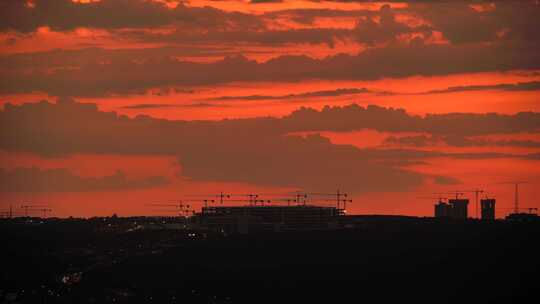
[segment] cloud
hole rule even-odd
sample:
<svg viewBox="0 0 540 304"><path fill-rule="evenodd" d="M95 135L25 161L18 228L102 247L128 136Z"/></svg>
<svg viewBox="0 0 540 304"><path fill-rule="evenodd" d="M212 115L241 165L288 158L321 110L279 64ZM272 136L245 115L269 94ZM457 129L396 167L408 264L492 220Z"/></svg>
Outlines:
<svg viewBox="0 0 540 304"><path fill-rule="evenodd" d="M323 8L295 8L291 9L286 9L275 11L266 12L263 16L268 19L273 19L284 18L293 22L306 25L316 26L316 21L321 18L352 18L373 17L378 16L379 12L378 10L364 9L355 9L347 10Z"/></svg>
<svg viewBox="0 0 540 304"><path fill-rule="evenodd" d="M391 136L387 137L384 141L385 144L390 145L410 146L419 147L425 147L443 144L456 147L515 147L538 148L540 147L540 142L531 140L496 140L477 138L472 138L460 135L444 136L434 136L419 135L415 136L405 136L401 137Z"/></svg>
<svg viewBox="0 0 540 304"><path fill-rule="evenodd" d="M440 176L436 175L438 176L433 176L434 181L436 184L445 185L453 185L460 184L460 181L457 179L451 177L441 176Z"/></svg>
<svg viewBox="0 0 540 304"><path fill-rule="evenodd" d="M169 108L199 108L220 107L228 107L225 105L219 105L207 103L195 103L193 104L134 104L121 107L121 108L126 109L148 109Z"/></svg>
<svg viewBox="0 0 540 304"><path fill-rule="evenodd" d="M108 56L108 51L103 50L101 60L91 59L87 62L73 65L63 64L58 60L53 64L49 64L46 56L42 56L37 66L32 65L33 60L25 63L23 58L33 58L33 54L21 55L21 60L12 62L11 56L0 58L0 64L9 67L0 69L0 95L39 92L44 92L54 96L85 96L96 97L114 94L139 94L151 88L168 87L187 87L212 85L235 82L254 82L271 81L284 82L308 80L371 80L385 78L398 78L416 75L428 76L478 72L518 70L540 70L540 46L526 44L496 44L489 47L470 45L391 45L384 48L369 49L357 55L339 55L316 59L305 56L280 56L264 62L258 62L242 56L228 56L215 62L207 63L181 61L171 54L160 55L152 50L134 52L129 56ZM62 58L61 51L57 58Z"/></svg>
<svg viewBox="0 0 540 304"><path fill-rule="evenodd" d="M83 104L67 100L53 104L45 101L17 106L7 103L0 113L0 149L19 152L31 152L43 155L66 155L74 153L160 154L173 155L187 149L214 150L216 146L243 145L247 143L256 143L258 139L282 137L290 133L310 131L332 131L343 132L366 129L390 132L420 132L446 136L453 135L468 136L492 134L526 132L538 132L540 128L540 113L524 112L511 115L490 113L482 114L453 113L449 114L429 114L424 117L411 115L402 109L385 108L376 106L361 107L355 104L341 107L325 107L320 111L303 107L281 118L268 117L214 121L173 121L143 116L132 118L111 112L100 112L95 104Z"/></svg>
<svg viewBox="0 0 540 304"><path fill-rule="evenodd" d="M249 2L253 4L266 3L281 3L284 1L282 0L252 0Z"/></svg>
<svg viewBox="0 0 540 304"><path fill-rule="evenodd" d="M378 17L380 21L376 22L370 17L363 17L357 21L354 31L355 38L360 42L372 45L382 42L391 41L395 39L398 35L416 32L428 31L431 29L427 26L411 27L403 23L400 23L396 21L394 12L388 4L381 6Z"/></svg>
<svg viewBox="0 0 540 304"><path fill-rule="evenodd" d="M453 93L457 92L480 91L488 90L511 91L533 91L540 90L540 81L533 81L531 82L520 82L513 84L506 84L484 85L480 85L458 86L448 87L447 89L437 90L433 90L421 93L422 94L430 94Z"/></svg>
<svg viewBox="0 0 540 304"><path fill-rule="evenodd" d="M430 157L446 157L472 159L514 157L495 153L474 154L453 154L397 149L360 149L352 146L332 144L328 139L318 135L304 137L286 135L292 132L320 130L347 131L367 128L390 131L415 130L441 132L454 132L455 126L462 123L465 127L456 131L483 133L504 130L510 132L539 127L539 123L531 124L534 119L540 119L536 113L509 115L467 114L437 115L430 117L411 116L404 111L371 106L365 108L355 105L343 107L326 107L320 111L304 108L282 118L229 119L218 121L173 121L143 116L133 118L100 111L92 104L81 104L65 98L56 104L45 102L15 106L7 104L0 114L0 149L15 152L29 152L47 156L59 156L77 153L99 154L150 155L178 155L182 176L194 180L243 182L271 186L286 186L309 190L339 186L356 193L372 191L405 191L421 185L425 180L433 177L403 169L405 165L421 162ZM77 187L68 183L67 173L54 171L67 186L77 189L91 189L105 186L101 182L75 178ZM117 174L107 180L121 188L133 185ZM141 182L134 182L140 187L148 184ZM57 185L50 185L52 189L61 188ZM434 180L446 184L442 178Z"/></svg>
<svg viewBox="0 0 540 304"><path fill-rule="evenodd" d="M110 95L140 94L151 88L201 86L235 82L325 80L367 80L405 77L417 75L429 76L461 73L540 69L540 46L532 33L538 26L538 5L518 4L510 6L498 2L496 8L479 11L468 4L415 4L405 8L392 8L385 4L378 10L293 9L261 14L228 12L209 7L194 7L179 5L175 8L169 8L161 2L137 0L106 0L82 4L64 0L36 0L33 7L22 1L1 1L0 31L13 31L31 32L40 26L49 26L56 31L69 31L80 27L101 28L115 41L130 42L151 46L166 44L168 48L142 48L137 50L92 48L69 51L55 51L0 56L0 95L41 92L56 96L100 97ZM318 59L301 56L281 56L265 62L256 62L235 54L254 51L254 47L276 47L299 44L326 44L332 47L338 40L350 45L354 41L368 47L357 55L339 55ZM333 17L357 18L355 28L325 28L313 23L319 17ZM451 44L429 44L433 34L438 31L455 40L461 37L464 41ZM269 26L282 18L301 21L310 26L301 28ZM177 58L200 57L224 58L211 63L183 61ZM402 21L399 16L421 20L418 24ZM404 34L413 42L399 41Z"/></svg>
<svg viewBox="0 0 540 304"><path fill-rule="evenodd" d="M361 44L372 46L377 43L382 42L395 41L398 35L429 32L432 28L426 25L412 26L396 21L393 8L385 4L379 11L365 10L355 10L351 11L323 9L293 9L269 12L258 16L265 24L270 24L277 19L283 19L309 26L300 28L287 27L277 30L267 25L265 29L240 28L233 30L229 30L221 28L209 28L203 31L188 30L178 26L173 32L161 33L140 29L118 32L122 38L145 43L159 42L176 43L193 43L235 45L242 43L269 46L278 46L294 44L326 44L330 47L334 47L335 41L350 42L355 41ZM342 18L344 17L353 18L357 20L355 28L339 27L328 27L315 25L316 18Z"/></svg>
<svg viewBox="0 0 540 304"><path fill-rule="evenodd" d="M371 93L372 91L368 89L364 88L340 88L332 90L326 90L307 92L303 93L280 95L255 95L233 96L221 96L210 99L217 100L270 100L293 99L307 98L322 97L333 97L345 95L350 95L367 93Z"/></svg>
<svg viewBox="0 0 540 304"><path fill-rule="evenodd" d="M499 27L492 18L487 18L486 13L479 12L471 7L469 3L459 2L448 2L435 4L431 3L416 3L412 4L410 10L430 22L435 28L443 33L444 37L454 43L463 43L483 41L493 41L496 37L496 33Z"/></svg>
<svg viewBox="0 0 540 304"><path fill-rule="evenodd" d="M527 159L536 160L540 160L540 153L531 153L526 156Z"/></svg>
<svg viewBox="0 0 540 304"><path fill-rule="evenodd" d="M218 43L236 45L240 43L259 44L273 46L287 44L309 43L313 44L324 43L333 46L335 40L354 41L370 46L395 41L397 36L414 34L426 39L439 32L453 44L494 42L499 41L534 41L536 28L540 27L540 8L533 2L506 3L498 2L494 5L483 3L472 5L470 1L437 2L431 1L413 1L407 7L393 8L389 5L382 5L378 11L366 9L360 10L328 9L288 9L258 14L249 12L225 11L209 6L197 7L180 4L174 8L169 8L161 1L129 0L104 0L87 3L75 3L70 0L34 0L32 6L25 0L13 0L0 2L0 32L13 31L27 33L35 32L39 27L47 26L54 31L69 31L79 28L103 29L119 40L131 39L142 42L194 43L205 44ZM345 17L358 18L355 28L326 28L316 25L317 18L340 18ZM280 20L286 20L312 26L309 28L295 29ZM411 24L396 18L396 14L421 21ZM276 24L285 30L273 30ZM279 2L275 1L254 1L259 2Z"/></svg>
<svg viewBox="0 0 540 304"><path fill-rule="evenodd" d="M255 46L277 47L286 45L297 44L310 44L314 45L323 44L333 48L336 40L344 40L353 36L351 30L335 28L308 28L276 30L267 29L263 30L252 30L248 28L245 29L225 30L218 28L211 28L203 32L188 30L178 27L175 31L167 33L152 32L145 30L127 30L116 34L124 39L141 43L164 43L186 45L194 44L217 45L236 46L240 43Z"/></svg>
<svg viewBox="0 0 540 304"><path fill-rule="evenodd" d="M311 135L306 137L286 136L282 137L262 138L249 142L236 142L230 145L217 145L210 149L189 149L182 151L179 160L182 165L182 174L195 180L216 181L232 181L250 183L269 186L288 186L310 191L318 189L338 186L348 189L352 192L407 191L423 183L423 175L386 164L380 164L364 157L361 151L351 146L334 145L330 143L328 139L317 135Z"/></svg>
<svg viewBox="0 0 540 304"><path fill-rule="evenodd" d="M34 0L32 7L24 0L3 1L0 7L3 14L0 19L0 31L15 31L25 33L34 32L40 27L47 26L54 31L69 31L79 28L106 29L118 39L129 39L150 43L155 41L178 43L223 43L236 44L240 42L273 45L292 43L323 43L333 46L335 39L354 38L371 45L374 36L384 40L394 39L393 35L412 31L406 25L395 22L390 8L385 6L380 12L364 10L349 11L312 9L304 9L276 11L260 15L249 13L223 11L209 6L201 7L192 7L181 4L174 8L169 8L163 2L139 0L105 0L87 3L75 3L69 0ZM314 28L278 30L271 30L268 24L277 18L291 17L295 20L303 21L312 20L319 16L339 16L342 15L358 17L364 16L368 19L360 19L357 30L330 28ZM160 33L148 29L175 29L172 33ZM381 20L380 26L370 19L378 15ZM363 41L361 37L368 37L368 41Z"/></svg>
<svg viewBox="0 0 540 304"><path fill-rule="evenodd" d="M0 31L7 31L32 32L43 26L47 26L56 31L67 31L82 27L112 30L126 28L151 28L160 27L172 24L186 28L198 29L222 27L227 29L234 28L263 28L263 22L255 16L236 12L226 12L210 7L189 7L181 4L174 8L168 8L163 2L139 0L110 0L92 1L88 3L77 3L70 0L32 0L33 5L28 5L26 0L11 0L0 2Z"/></svg>
<svg viewBox="0 0 540 304"><path fill-rule="evenodd" d="M534 41L536 36L534 29L540 27L540 6L533 1L508 2L498 1L491 3L477 3L473 6L470 0L438 3L429 2L423 3L412 3L407 10L426 19L437 30L442 32L449 41L456 44L466 43L489 42L500 40L511 40Z"/></svg>
<svg viewBox="0 0 540 304"><path fill-rule="evenodd" d="M72 174L68 169L40 169L35 167L29 168L20 167L10 170L0 169L0 192L82 192L105 191L112 191L130 189L140 189L161 186L169 182L163 177L153 176L142 179L128 179L123 172L118 171L112 175L99 177L82 177Z"/></svg>
<svg viewBox="0 0 540 304"><path fill-rule="evenodd" d="M540 69L540 46L533 30L540 27L540 7L532 3L507 4L499 2L482 10L476 9L468 3L415 3L405 8L392 8L385 4L377 11L363 10L293 9L261 14L228 12L209 7L192 7L180 5L173 9L160 2L137 0L105 0L83 4L64 0L36 0L33 8L22 1L1 1L0 30L33 31L39 26L48 25L54 30L64 31L80 27L105 28L109 36L117 41L150 44L148 48L128 49L94 48L66 51L59 50L0 56L0 94L7 95L41 92L54 96L99 97L113 95L141 94L150 89L169 87L181 88L239 82L326 80L367 80L408 77L418 75L429 76L465 73ZM298 44L326 44L332 47L337 40L349 45L355 41L368 47L356 55L341 54L318 59L302 56L278 56L264 62L254 61L238 54L244 52L256 52L252 47L275 47ZM358 20L355 28L325 28L313 24L299 28L269 26L279 18L301 19L308 24L321 16L347 16ZM430 44L434 34L440 30L451 43ZM213 62L186 61L178 58L213 57ZM488 89L483 87L453 87L449 91ZM396 38L404 35L412 39L409 43ZM417 19L417 24L400 20L404 15L406 20ZM170 46L161 48L150 47L157 44ZM502 86L494 89L513 89ZM528 89L523 85L514 89Z"/></svg>
<svg viewBox="0 0 540 304"><path fill-rule="evenodd" d="M435 137L423 135L419 135L415 136L406 136L400 137L394 136L390 136L384 139L384 145L397 145L410 146L419 147L432 146L441 143L438 137Z"/></svg>
<svg viewBox="0 0 540 304"><path fill-rule="evenodd" d="M288 130L301 131L319 131L323 130L340 132L365 129L390 132L423 132L438 135L456 135L467 136L493 134L525 132L538 132L540 128L540 113L534 112L522 112L511 115L506 114L488 113L483 114L469 113L428 114L423 117L409 114L403 109L386 108L372 105L365 107L353 104L346 106L326 106L320 111L303 107L282 118L283 123Z"/></svg>

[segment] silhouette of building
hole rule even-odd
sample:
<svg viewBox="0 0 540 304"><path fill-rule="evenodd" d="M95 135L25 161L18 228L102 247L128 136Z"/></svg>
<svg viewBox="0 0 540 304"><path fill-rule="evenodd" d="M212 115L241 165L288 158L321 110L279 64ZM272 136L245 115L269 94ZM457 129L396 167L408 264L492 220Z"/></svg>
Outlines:
<svg viewBox="0 0 540 304"><path fill-rule="evenodd" d="M437 218L444 218L463 219L467 219L468 215L468 209L469 199L450 199L448 203L440 201L434 206L435 216Z"/></svg>
<svg viewBox="0 0 540 304"><path fill-rule="evenodd" d="M448 218L452 216L452 207L451 205L441 201L440 201L434 206L435 208L435 217L438 218Z"/></svg>
<svg viewBox="0 0 540 304"><path fill-rule="evenodd" d="M512 213L505 217L506 221L523 222L535 222L540 221L540 217L535 213Z"/></svg>
<svg viewBox="0 0 540 304"><path fill-rule="evenodd" d="M495 208L496 200L494 199L483 199L480 201L481 207L481 219L486 220L494 220L495 218Z"/></svg>
<svg viewBox="0 0 540 304"><path fill-rule="evenodd" d="M253 230L278 230L287 229L291 230L298 229L312 229L329 228L336 225L338 218L344 215L343 210L335 207L329 207L306 205L301 205L297 206L221 206L203 207L201 213L196 215L198 222L202 225L207 227L220 229L231 232L235 232L246 233Z"/></svg>
<svg viewBox="0 0 540 304"><path fill-rule="evenodd" d="M468 215L468 208L469 200L467 199L451 199L450 198L449 203L452 207L451 217L455 219L467 219Z"/></svg>

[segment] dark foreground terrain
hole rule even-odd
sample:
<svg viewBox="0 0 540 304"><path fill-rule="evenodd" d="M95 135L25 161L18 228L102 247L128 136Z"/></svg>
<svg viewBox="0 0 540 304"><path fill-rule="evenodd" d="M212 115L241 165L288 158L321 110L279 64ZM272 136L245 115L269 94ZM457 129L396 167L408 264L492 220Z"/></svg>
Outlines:
<svg viewBox="0 0 540 304"><path fill-rule="evenodd" d="M265 233L242 235L226 235L195 230L180 230L158 225L140 225L141 219L46 220L0 220L1 264L0 287L0 303L292 303L326 302L331 303L425 302L436 303L534 303L539 294L539 276L540 252L538 244L540 223L493 222L485 223L476 221L456 222L442 222L429 219L398 220L381 218L348 229L328 231Z"/></svg>

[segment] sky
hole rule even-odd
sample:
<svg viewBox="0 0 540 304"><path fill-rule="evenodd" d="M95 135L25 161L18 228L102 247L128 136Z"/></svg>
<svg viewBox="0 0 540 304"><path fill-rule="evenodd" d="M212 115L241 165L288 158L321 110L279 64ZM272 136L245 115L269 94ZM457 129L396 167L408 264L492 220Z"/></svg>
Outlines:
<svg viewBox="0 0 540 304"><path fill-rule="evenodd" d="M151 204L176 204L180 199L198 212L204 195L258 193L263 198L276 200L293 191L333 193L338 189L349 194L348 214L432 215L436 197L454 197L450 192L460 191L472 201L468 213L476 217L474 188L484 190L480 197L497 198L497 218L506 216L514 205L514 182L520 181L519 198L521 207L540 207L540 42L537 31L540 26L540 3L536 1L403 1L306 0L260 1L236 0L14 0L0 2L0 212L5 212L12 206L17 214L23 214L22 205L38 205L53 209L49 216L172 215L175 207L159 207ZM328 206L335 203L310 195L309 203Z"/></svg>

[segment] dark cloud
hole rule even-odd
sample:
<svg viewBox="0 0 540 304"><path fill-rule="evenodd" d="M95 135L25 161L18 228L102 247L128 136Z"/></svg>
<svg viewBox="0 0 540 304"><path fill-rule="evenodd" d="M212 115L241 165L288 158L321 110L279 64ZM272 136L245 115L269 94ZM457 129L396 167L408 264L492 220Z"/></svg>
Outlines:
<svg viewBox="0 0 540 304"><path fill-rule="evenodd" d="M282 118L270 118L231 119L219 121L172 121L142 116L130 118L111 112L100 112L94 104L82 104L67 100L53 104L44 101L39 103L14 106L8 103L0 113L0 149L19 152L31 152L43 155L63 155L75 153L158 154L173 155L186 149L215 150L216 146L255 144L259 138L277 138L294 132L315 131L333 131L342 132L366 129L393 132L425 132L437 135L456 135L467 136L504 133L533 132L540 130L540 113L525 112L512 115L500 114L471 114L463 113L441 114L429 114L424 117L411 115L401 109L384 108L376 106L362 107L354 104L342 107L325 107L320 111L308 108L302 108Z"/></svg>
<svg viewBox="0 0 540 304"><path fill-rule="evenodd" d="M526 157L527 159L536 160L540 160L540 153L531 153L532 154L528 154Z"/></svg>
<svg viewBox="0 0 540 304"><path fill-rule="evenodd" d="M435 136L420 135L416 136L406 136L402 137L390 136L385 139L384 144L420 147L425 147L443 144L458 147L517 147L536 148L540 148L540 142L531 140L497 140L477 138L472 138L458 135L446 136Z"/></svg>
<svg viewBox="0 0 540 304"><path fill-rule="evenodd" d="M215 44L233 46L239 43L255 46L260 46L275 47L294 44L325 44L332 48L337 40L343 41L352 36L351 30L330 28L313 28L278 30L252 30L248 29L228 30L224 30L220 28L214 28L201 32L179 28L174 31L169 33L157 33L144 30L128 30L117 34L124 39L144 43L192 44L214 45Z"/></svg>
<svg viewBox="0 0 540 304"><path fill-rule="evenodd" d="M0 31L16 31L26 33L35 31L39 26L47 26L56 31L68 31L81 27L105 29L109 31L118 39L131 39L144 42L193 43L205 44L218 43L236 44L240 43L259 44L273 46L287 44L306 43L316 44L323 43L333 46L335 40L355 40L362 44L373 45L394 41L397 36L404 34L418 34L425 38L429 37L436 31L442 32L445 38L456 44L509 40L528 41L535 40L535 29L540 26L540 7L532 1L525 1L505 3L497 2L491 7L489 3L479 2L486 9L479 11L471 6L471 1L436 2L432 1L415 1L405 8L394 8L384 4L379 11L366 10L312 9L292 9L270 12L258 15L249 13L229 12L210 7L192 7L181 4L174 8L169 8L161 2L140 0L105 0L87 3L75 3L69 0L35 0L33 7L29 6L26 0L11 0L0 2ZM357 19L357 26L353 29L310 28L276 31L269 28L268 23L283 18L304 24L313 25L318 17L333 18L352 17ZM400 22L394 15L398 13L427 21L416 26ZM148 30L164 28L175 31L167 34ZM255 1L259 2L277 2L275 1Z"/></svg>
<svg viewBox="0 0 540 304"><path fill-rule="evenodd" d="M249 2L253 4L266 3L281 3L284 1L282 0L252 0Z"/></svg>
<svg viewBox="0 0 540 304"><path fill-rule="evenodd" d="M405 165L421 162L430 157L445 157L475 159L510 157L514 156L494 153L447 154L443 153L397 149L361 149L347 145L334 145L326 138L316 135L304 137L286 135L292 132L307 131L348 131L368 128L386 131L413 131L459 133L515 132L525 130L538 129L540 117L538 113L522 113L514 115L482 114L452 114L430 115L426 117L411 116L404 111L371 106L366 108L355 105L344 107L326 107L320 111L304 108L282 118L233 119L218 121L172 121L142 116L133 118L100 111L92 104L79 104L68 98L56 104L43 102L18 106L6 104L4 110L0 112L0 149L15 152L29 152L47 156L69 155L74 153L144 155L179 155L182 175L194 180L243 182L275 186L289 186L310 190L335 186L345 187L353 192L380 191L405 191L420 185L425 179L433 177L403 169ZM455 128L462 123L464 128ZM443 183L447 181L435 179ZM113 180L123 180L117 177Z"/></svg>
<svg viewBox="0 0 540 304"><path fill-rule="evenodd" d="M521 112L513 115L492 113L481 114L467 113L428 114L423 117L409 114L402 109L385 108L371 105L363 107L354 104L343 107L332 107L326 106L320 111L303 107L287 116L283 117L282 121L290 130L303 131L319 131L323 130L336 131L343 131L360 130L364 128L392 132L424 132L439 135L460 135L465 136L523 132L538 132L540 128L540 113L534 112Z"/></svg>
<svg viewBox="0 0 540 304"><path fill-rule="evenodd" d="M34 32L39 26L47 26L56 31L67 31L82 27L106 29L118 40L146 43L191 44L201 44L205 45L218 44L237 45L241 43L270 46L277 46L289 44L326 44L333 47L336 40L357 40L361 43L373 44L374 36L379 41L393 40L395 35L417 30L395 22L391 9L385 6L380 12L365 10L350 11L323 9L299 9L271 12L260 15L224 11L210 7L192 7L180 5L172 9L159 2L139 0L106 0L88 3L74 3L69 0L36 0L34 7L28 6L25 0L15 0L2 3L0 7L5 16L0 21L0 31L13 31L25 33ZM280 30L272 30L266 25L276 19L288 18L299 23L310 24L318 17L339 17L346 16L360 18L356 30L341 28L311 28ZM149 29L166 29L167 33ZM371 20L376 17L381 19L379 23Z"/></svg>
<svg viewBox="0 0 540 304"><path fill-rule="evenodd" d="M46 56L38 57L43 59L35 66L31 63L25 63L22 58L32 58L32 54L22 56L18 64L13 63L10 56L0 59L0 64L11 67L0 70L0 94L11 94L35 92L45 92L54 96L101 96L113 94L138 94L150 88L163 87L188 87L244 81L254 82L261 81L280 81L280 82L323 79L328 80L370 80L388 77L397 78L418 75L429 76L462 73L517 70L533 70L540 69L540 45L528 44L504 44L494 45L489 48L471 45L402 45L398 44L382 48L369 49L357 55L338 55L321 59L315 59L305 56L282 56L260 63L241 56L228 56L221 60L211 63L201 63L181 61L172 56L166 55L160 56L151 51L123 57L119 56L103 57L101 61L91 60L82 64L69 65L58 62L56 68L49 68Z"/></svg>
<svg viewBox="0 0 540 304"><path fill-rule="evenodd" d="M416 136L402 136L404 137L390 136L384 139L384 144L389 145L396 145L411 146L418 147L433 146L441 143L441 140L437 137L422 135L418 135Z"/></svg>
<svg viewBox="0 0 540 304"><path fill-rule="evenodd" d="M245 43L253 45L276 46L295 44L326 44L333 48L336 41L348 43L355 41L361 44L372 46L378 43L395 42L398 35L420 33L426 36L431 35L432 27L425 25L413 26L397 21L395 17L396 10L385 4L378 11L370 10L305 9L293 9L270 12L257 16L265 23L283 19L306 25L311 25L312 27L299 29L291 28L284 30L274 30L267 26L263 31L260 27L256 29L248 28L238 28L234 30L219 28L209 28L202 31L195 31L178 26L174 32L164 33L158 33L140 29L127 31L117 32L122 38L147 43L155 42L178 43L218 44L233 45L240 43ZM353 18L357 20L354 29L316 26L315 21L319 18Z"/></svg>
<svg viewBox="0 0 540 304"><path fill-rule="evenodd" d="M283 186L294 187L306 190L314 190L338 185L354 192L404 191L409 190L421 184L423 180L423 175L385 164L380 164L364 157L360 150L350 146L333 145L325 138L318 135L312 135L304 138L292 136L261 138L251 142L225 145L217 145L211 149L192 149L184 150L179 158L183 169L182 174L195 180L216 181L233 181L272 186Z"/></svg>
<svg viewBox="0 0 540 304"><path fill-rule="evenodd" d="M16 24L21 23L20 31L35 29L33 23L64 22L55 26L60 30L81 26L108 26L116 39L146 43L163 43L177 45L176 47L110 50L95 48L67 51L53 51L0 56L0 95L42 92L55 96L100 97L110 95L141 94L152 88L180 88L220 84L234 82L326 80L367 80L405 77L418 75L429 76L465 73L540 69L540 45L533 33L540 18L535 18L539 5L517 3L515 7L497 2L494 9L490 8L480 12L465 3L435 4L415 4L406 8L395 9L385 4L379 11L301 10L288 10L259 15L224 12L210 7L200 8L181 5L172 10L160 3L138 0L106 0L86 4L74 3L67 0L37 0L34 8L26 6L26 1L2 1L6 18L0 18L0 29L14 29ZM239 46L277 46L302 43L334 45L336 41L352 41L375 46L355 55L339 55L316 59L305 56L280 56L264 62L257 62L237 54ZM285 16L313 21L318 16L333 15L357 15L359 20L355 29L311 28L283 30L269 30L266 25L267 20ZM464 40L451 44L424 44L435 30L441 30L452 40L453 35ZM412 26L397 21L396 11L428 20L432 25ZM149 31L152 22L165 23L174 21L175 25L169 28L170 32ZM224 58L210 63L195 62L178 59L197 56ZM507 90L534 89L538 84L531 83L493 88ZM395 36L414 33L420 35L408 43L397 41ZM485 87L450 87L449 91L489 89ZM499 33L503 26L504 37L493 38L493 32ZM119 17L108 25L109 14ZM113 22L119 22L129 29L113 30L121 25ZM145 26L134 26L137 19ZM107 14L97 13L106 8Z"/></svg>
<svg viewBox="0 0 540 304"><path fill-rule="evenodd" d="M480 85L458 86L448 87L447 89L437 90L433 90L421 93L422 94L428 94L451 93L457 92L480 91L488 90L511 91L531 91L540 90L540 81L533 81L531 82L519 82L515 84L507 84L485 85Z"/></svg>
<svg viewBox="0 0 540 304"><path fill-rule="evenodd" d="M375 22L372 17L364 17L358 20L355 27L354 34L355 38L360 42L372 45L382 42L391 41L395 39L398 35L416 32L429 31L431 28L424 26L418 27L411 27L405 24L397 22L395 19L395 15L391 7L386 4L381 7L378 17L379 17L379 21Z"/></svg>
<svg viewBox="0 0 540 304"><path fill-rule="evenodd" d="M147 109L170 108L201 108L222 107L226 107L226 105L221 105L206 103L196 103L194 104L134 104L121 107L121 108L126 109L132 109L136 110Z"/></svg>
<svg viewBox="0 0 540 304"><path fill-rule="evenodd" d="M47 51L24 53L19 53L0 56L0 69L6 71L15 71L19 69L27 71L40 71L45 68L50 70L76 68L96 64L104 66L111 63L118 62L146 62L154 58L167 59L165 58L188 57L220 57L231 55L238 55L237 51L229 47L189 46L178 47L168 46L169 47L149 48L134 48L108 49L97 47L91 47L73 50L61 49L55 49ZM190 93L194 91L185 90Z"/></svg>
<svg viewBox="0 0 540 304"><path fill-rule="evenodd" d="M25 168L20 167L10 170L0 169L0 192L79 192L102 191L109 191L146 188L161 186L169 183L164 177L154 176L142 179L128 179L123 172L118 171L112 175L99 177L82 177L72 174L68 169L53 169Z"/></svg>
<svg viewBox="0 0 540 304"><path fill-rule="evenodd" d="M293 99L302 98L325 97L333 97L345 95L350 95L366 93L371 93L372 91L365 88L340 88L333 90L325 90L309 92L295 94L277 95L255 95L233 96L222 96L211 99L218 100L270 100Z"/></svg>
<svg viewBox="0 0 540 304"><path fill-rule="evenodd" d="M372 10L345 10L321 8L311 8L307 9L301 8L297 8L293 9L287 9L276 11L268 12L264 14L264 17L271 19L282 18L289 19L294 22L307 25L313 25L318 18L362 18L367 17L371 18L377 16L380 12Z"/></svg>
<svg viewBox="0 0 540 304"><path fill-rule="evenodd" d="M497 21L490 18L485 18L485 13L478 12L467 3L458 1L459 2L447 2L435 4L431 3L424 3L412 5L411 10L423 18L428 20L435 28L443 33L444 37L454 43L462 43L484 41L493 41L496 37L496 33L500 26L495 23Z"/></svg>
<svg viewBox="0 0 540 304"><path fill-rule="evenodd" d="M42 26L47 26L56 31L67 31L82 27L107 29L136 28L151 28L160 27L172 24L186 28L199 29L220 27L225 29L238 28L260 29L264 27L262 21L255 16L236 12L226 12L210 7L188 7L181 4L172 10L164 4L156 1L134 0L104 0L86 3L76 3L69 0L33 0L34 6L27 5L27 0L0 1L0 31L8 31L31 32Z"/></svg>
<svg viewBox="0 0 540 304"><path fill-rule="evenodd" d="M433 176L435 183L442 185L453 185L460 184L460 181L457 179L451 177L441 176Z"/></svg>
<svg viewBox="0 0 540 304"><path fill-rule="evenodd" d="M327 44L330 48L334 46L335 41L356 41L362 44L373 45L380 42L394 41L397 36L402 34L421 33L429 32L432 28L424 25L416 27L395 21L394 10L385 4L379 11L361 10L348 11L324 9L293 9L266 13L260 16L261 20L288 19L295 22L310 25L314 25L315 20L320 17L333 18L349 17L358 19L354 29L314 27L308 28L280 30L272 30L268 28L264 30L257 29L241 28L237 30L226 30L219 28L210 28L203 32L188 30L184 28L177 28L174 32L161 34L142 30L123 31L120 35L126 39L144 42L191 43L205 43L230 44L245 43L268 46L277 46L291 44Z"/></svg>
<svg viewBox="0 0 540 304"><path fill-rule="evenodd" d="M540 6L534 1L496 1L492 3L481 1L477 2L469 1L445 1L437 2L414 3L410 5L408 11L425 19L433 25L434 29L442 32L444 36L453 43L464 43L487 42L498 40L535 40L536 34L535 29L540 27ZM478 10L470 4L480 4L484 9Z"/></svg>

